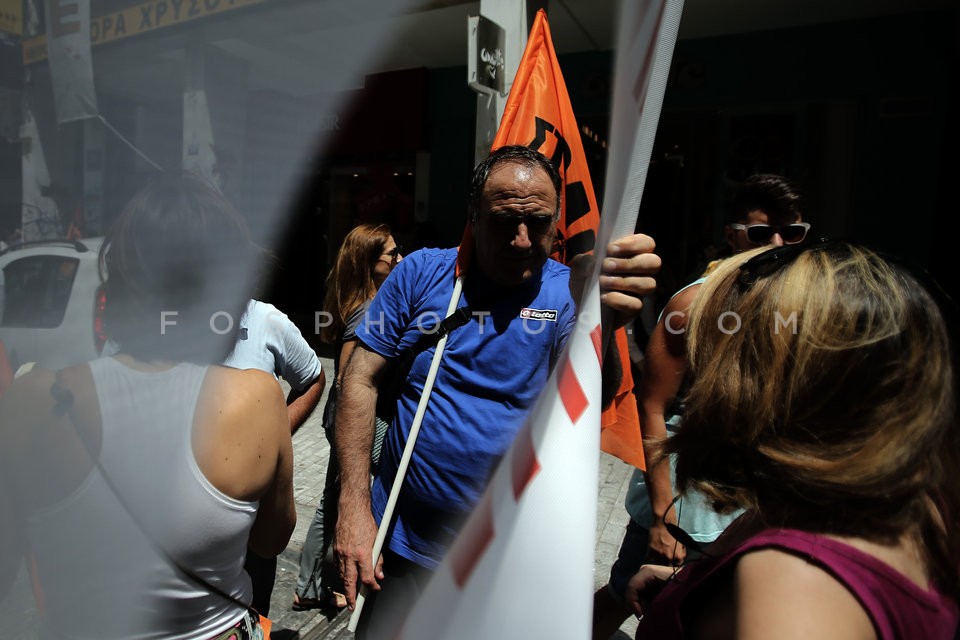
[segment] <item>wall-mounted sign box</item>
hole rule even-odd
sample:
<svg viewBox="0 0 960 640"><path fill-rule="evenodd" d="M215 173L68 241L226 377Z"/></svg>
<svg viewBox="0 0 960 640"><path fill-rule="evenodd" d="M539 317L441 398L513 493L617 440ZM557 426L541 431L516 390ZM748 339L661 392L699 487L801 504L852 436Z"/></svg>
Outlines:
<svg viewBox="0 0 960 640"><path fill-rule="evenodd" d="M504 94L505 54L505 30L492 21L482 16L468 17L468 84L476 92Z"/></svg>

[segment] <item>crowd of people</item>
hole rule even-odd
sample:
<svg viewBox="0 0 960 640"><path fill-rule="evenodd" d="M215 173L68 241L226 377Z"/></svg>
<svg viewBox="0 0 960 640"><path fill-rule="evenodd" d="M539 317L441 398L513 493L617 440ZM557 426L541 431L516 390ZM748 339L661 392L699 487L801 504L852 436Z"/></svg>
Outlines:
<svg viewBox="0 0 960 640"><path fill-rule="evenodd" d="M957 627L958 541L955 534L958 494L954 473L958 449L954 380L947 330L936 303L912 275L866 249L850 242L824 240L754 250L723 262L704 282L689 311L686 352L693 379L684 397L683 424L664 445L664 452L676 455L676 485L681 492L696 490L717 512L743 511L698 561L678 572L674 567L646 565L629 581L628 602L642 616L638 638L716 637L953 638ZM723 324L729 318L740 318L739 325Z"/></svg>
<svg viewBox="0 0 960 640"><path fill-rule="evenodd" d="M781 176L757 175L744 182L734 199L725 233L732 253L670 299L649 338L637 394L648 469L634 473L626 505L630 519L609 583L594 595L594 639L608 639L631 613L640 617L637 638L953 638L960 618L960 538L951 533L960 509L955 381L948 332L936 302L908 270L853 242L812 238L795 187ZM110 354L63 371L32 370L0 397L0 549L0 597L27 560L46 638L250 639L269 636L269 607L278 554L287 547L295 522L292 436L316 407L328 380L314 351L283 312L250 296L264 261L240 215L220 193L193 175L157 179L130 202L102 244ZM403 256L388 226L363 224L346 235L328 277L324 310L332 320L320 337L334 347L334 366L322 423L332 449L322 493L301 554L293 608L354 609L361 590L368 591L357 638L394 638L529 412L573 330L585 272L550 260L561 209L561 177L550 160L524 146L504 146L475 167L467 203L469 240L459 249L425 249ZM636 318L661 266L651 237L635 233L610 242L600 275L601 303L611 310L608 331ZM403 488L387 523L387 504L416 414L422 419ZM224 332L211 329L217 313L241 319ZM390 525L381 555L373 558L377 528ZM545 310L533 332L524 310ZM621 380L605 371L602 385L616 389ZM433 365L438 336L445 338L443 357ZM428 383L434 389L425 408L418 405ZM278 376L293 388L284 399Z"/></svg>

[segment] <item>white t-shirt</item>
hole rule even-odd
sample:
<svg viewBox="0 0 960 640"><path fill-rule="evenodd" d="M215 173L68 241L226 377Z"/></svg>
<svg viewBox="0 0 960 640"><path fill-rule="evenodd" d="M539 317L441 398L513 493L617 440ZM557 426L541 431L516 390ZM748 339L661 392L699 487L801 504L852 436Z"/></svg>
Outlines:
<svg viewBox="0 0 960 640"><path fill-rule="evenodd" d="M322 368L319 358L303 337L300 331L290 319L273 305L255 300L250 300L240 322L240 334L234 350L224 361L225 366L241 369L258 369L283 378L294 390L301 391L314 382L320 375Z"/></svg>

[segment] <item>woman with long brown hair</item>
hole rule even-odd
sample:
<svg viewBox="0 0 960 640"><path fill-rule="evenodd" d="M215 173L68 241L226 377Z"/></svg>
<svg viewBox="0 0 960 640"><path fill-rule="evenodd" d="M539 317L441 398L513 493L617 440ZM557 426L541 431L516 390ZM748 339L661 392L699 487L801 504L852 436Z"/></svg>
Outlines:
<svg viewBox="0 0 960 640"><path fill-rule="evenodd" d="M333 428L337 391L340 385L341 364L347 361L356 344L355 330L380 286L402 257L388 225L361 224L350 231L344 240L333 267L328 276L324 307L328 322L321 329L321 339L334 345L334 381L323 414L323 424L327 440L333 443ZM293 604L295 610L323 607L343 608L346 604L337 568L325 559L332 541L339 497L338 466L332 445L323 493L307 535L301 555L300 568Z"/></svg>

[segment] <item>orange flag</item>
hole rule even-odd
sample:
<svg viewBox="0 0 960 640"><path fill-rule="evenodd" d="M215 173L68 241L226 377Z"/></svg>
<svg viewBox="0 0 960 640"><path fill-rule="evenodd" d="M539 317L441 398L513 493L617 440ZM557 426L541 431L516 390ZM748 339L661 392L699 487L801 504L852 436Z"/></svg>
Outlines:
<svg viewBox="0 0 960 640"><path fill-rule="evenodd" d="M506 105L499 129L491 150L507 145L523 145L540 151L558 167L562 178L562 214L557 226L558 240L552 258L567 264L577 254L593 252L599 221L599 212L578 127L553 46L545 11L541 9L537 14ZM645 469L640 428L625 332L622 328L615 335L620 355L623 379L614 401L601 417L601 449L638 468ZM466 265L473 242L471 228L468 223L462 240L459 265L462 269Z"/></svg>
<svg viewBox="0 0 960 640"><path fill-rule="evenodd" d="M0 342L0 393L1 395L12 382L14 378L14 374L9 363L5 348L1 339Z"/></svg>

